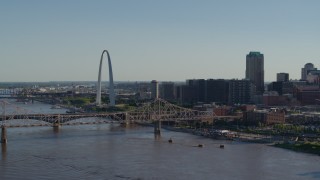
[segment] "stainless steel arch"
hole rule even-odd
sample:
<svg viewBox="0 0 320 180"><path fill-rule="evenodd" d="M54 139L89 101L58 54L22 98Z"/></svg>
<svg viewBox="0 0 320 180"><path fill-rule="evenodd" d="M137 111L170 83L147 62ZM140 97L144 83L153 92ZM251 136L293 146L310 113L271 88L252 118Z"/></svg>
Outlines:
<svg viewBox="0 0 320 180"><path fill-rule="evenodd" d="M113 75L112 69L111 60L109 53L107 50L104 50L101 55L99 70L98 79L97 90L96 99L96 103L97 105L101 105L101 73L103 57L104 53L107 53L108 58L109 74L109 92L110 106L115 106L115 94L114 90Z"/></svg>

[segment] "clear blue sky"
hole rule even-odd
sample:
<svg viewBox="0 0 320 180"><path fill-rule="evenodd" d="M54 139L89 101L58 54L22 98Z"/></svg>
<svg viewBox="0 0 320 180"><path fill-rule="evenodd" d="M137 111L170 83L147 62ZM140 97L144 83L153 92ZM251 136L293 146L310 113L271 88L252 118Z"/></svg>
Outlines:
<svg viewBox="0 0 320 180"><path fill-rule="evenodd" d="M9 81L57 81L61 80L80 81L97 80L98 68L101 53L104 49L108 49L111 55L115 81L158 80L183 80L191 78L223 78L227 79L234 78L242 79L245 75L245 56L250 51L259 51L264 54L265 62L265 81L275 81L277 72L289 72L292 79L299 79L302 66L308 62L314 63L320 69L320 0L166 0L50 0L0 0L0 82ZM103 80L108 80L107 64L105 63Z"/></svg>

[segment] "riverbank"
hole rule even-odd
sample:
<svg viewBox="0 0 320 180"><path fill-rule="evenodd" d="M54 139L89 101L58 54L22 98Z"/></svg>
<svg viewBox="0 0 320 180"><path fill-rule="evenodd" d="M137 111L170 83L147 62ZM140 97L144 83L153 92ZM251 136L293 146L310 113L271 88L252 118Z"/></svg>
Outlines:
<svg viewBox="0 0 320 180"><path fill-rule="evenodd" d="M282 148L292 150L298 152L308 153L313 154L320 155L320 143L314 142L300 142L296 143L286 143L274 144L273 146Z"/></svg>
<svg viewBox="0 0 320 180"><path fill-rule="evenodd" d="M216 132L221 132L221 130L211 129L201 128L203 129L193 129L177 127L169 126L162 125L162 128L171 131L187 133L199 136L201 136L213 139L224 140L229 140L245 142L267 144L272 146L286 149L291 150L298 152L320 155L320 143L318 142L305 142L289 143L285 143L292 137L280 137L268 135L255 134L247 133L242 132L230 131L229 130L227 134L220 134ZM142 123L138 125L147 126L153 126L153 124L143 123Z"/></svg>
<svg viewBox="0 0 320 180"><path fill-rule="evenodd" d="M248 133L240 132L225 130L214 129L210 128L192 129L178 127L166 126L162 126L164 129L177 132L181 132L188 133L213 139L222 140L228 140L245 142L260 143L267 143L269 144L279 140L275 139L277 138L272 138L271 136L256 134L252 134Z"/></svg>
<svg viewBox="0 0 320 180"><path fill-rule="evenodd" d="M244 142L257 143L268 144L272 144L272 146L286 149L298 152L313 154L320 155L320 143L318 142L307 142L289 143L285 143L283 142L288 142L287 140L291 138L283 138L263 135L257 134L252 134L240 132L231 132L232 136L224 135L223 134L217 135L216 130L210 129L188 129L176 127L165 126L162 128L173 131L180 132L188 133L213 139L218 139L239 141ZM281 142L283 143L278 143Z"/></svg>

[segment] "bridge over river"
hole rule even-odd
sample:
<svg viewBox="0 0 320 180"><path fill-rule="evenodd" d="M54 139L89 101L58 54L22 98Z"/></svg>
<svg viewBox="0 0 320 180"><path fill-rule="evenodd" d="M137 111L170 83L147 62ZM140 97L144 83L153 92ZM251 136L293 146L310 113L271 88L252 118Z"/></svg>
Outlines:
<svg viewBox="0 0 320 180"><path fill-rule="evenodd" d="M6 111L6 106L11 106L13 105L5 101L0 101L2 108L2 116L0 117L1 125L1 142L6 144L7 140L6 133L6 128L13 127L17 127L48 126L53 126L54 128L58 128L62 125L88 124L103 123L113 123L113 122L130 124L128 123L153 123L154 125L155 134L160 134L161 124L162 121L208 121L213 120L215 114L211 111L199 111L181 107L170 103L162 99L158 98L153 101L145 104L131 111L110 113L91 113L69 114L45 114L33 113L25 109L17 107L15 111L8 113ZM77 121L84 118L89 118L92 120L81 121ZM90 117L95 117L103 120L98 121L94 118Z"/></svg>

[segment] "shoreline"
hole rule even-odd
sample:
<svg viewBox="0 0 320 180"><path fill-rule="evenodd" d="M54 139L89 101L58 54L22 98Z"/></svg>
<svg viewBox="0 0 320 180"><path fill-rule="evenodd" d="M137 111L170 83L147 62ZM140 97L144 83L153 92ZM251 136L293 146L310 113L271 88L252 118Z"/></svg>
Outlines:
<svg viewBox="0 0 320 180"><path fill-rule="evenodd" d="M245 134L248 136L244 136L245 133L237 137L232 138L228 138L223 136L218 137L218 136L213 137L213 136L208 135L207 136L205 132L198 130L200 129L189 129L166 126L164 126L161 128L171 131L187 133L192 134L197 136L201 136L212 139L221 140L225 140L236 141L254 143L264 144L275 147L290 150L296 152L306 153L308 154L319 155L320 157L320 143L314 142L298 142L292 143L285 141L281 141L274 139L273 140L271 136L267 136L256 134ZM241 132L236 132L240 134L241 134Z"/></svg>
<svg viewBox="0 0 320 180"><path fill-rule="evenodd" d="M189 129L176 127L166 126L162 126L162 128L167 130L192 134L197 136L201 136L212 139L219 140L242 141L241 142L257 143L266 144L274 143L277 141L274 141L268 136L256 134L252 134L239 132L232 132L228 135L219 134L215 131L212 131L213 129L210 131L206 129Z"/></svg>
<svg viewBox="0 0 320 180"><path fill-rule="evenodd" d="M320 157L320 143L310 142L298 142L296 143L281 143L272 145L272 146L285 149L291 150L297 152L306 153L310 154L319 155Z"/></svg>

